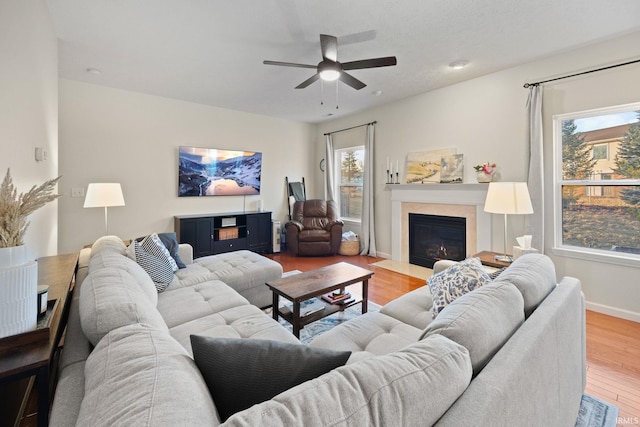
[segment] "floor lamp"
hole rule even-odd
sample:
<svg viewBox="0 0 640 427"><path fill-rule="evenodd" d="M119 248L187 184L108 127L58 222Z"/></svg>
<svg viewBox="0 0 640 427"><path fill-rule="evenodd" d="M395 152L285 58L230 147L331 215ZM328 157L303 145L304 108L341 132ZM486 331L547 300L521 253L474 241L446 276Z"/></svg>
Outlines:
<svg viewBox="0 0 640 427"><path fill-rule="evenodd" d="M504 214L504 255L496 258L496 260L507 262L512 262L512 258L507 255L507 215L512 214L532 214L533 210L527 184L524 182L491 182L489 184L484 207L485 212L500 214Z"/></svg>
<svg viewBox="0 0 640 427"><path fill-rule="evenodd" d="M105 235L108 235L108 223L107 208L115 206L125 206L121 185L118 183L90 183L88 187L83 208L104 207L105 223Z"/></svg>

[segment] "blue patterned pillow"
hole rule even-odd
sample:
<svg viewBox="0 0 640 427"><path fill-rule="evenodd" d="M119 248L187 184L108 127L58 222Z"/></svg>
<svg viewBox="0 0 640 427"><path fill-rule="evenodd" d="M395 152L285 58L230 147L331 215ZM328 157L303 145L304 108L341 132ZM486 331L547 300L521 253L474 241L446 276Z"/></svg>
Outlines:
<svg viewBox="0 0 640 427"><path fill-rule="evenodd" d="M469 292L490 282L491 279L484 269L479 258L468 258L443 271L428 278L427 282L433 299L433 319L450 303L461 296Z"/></svg>

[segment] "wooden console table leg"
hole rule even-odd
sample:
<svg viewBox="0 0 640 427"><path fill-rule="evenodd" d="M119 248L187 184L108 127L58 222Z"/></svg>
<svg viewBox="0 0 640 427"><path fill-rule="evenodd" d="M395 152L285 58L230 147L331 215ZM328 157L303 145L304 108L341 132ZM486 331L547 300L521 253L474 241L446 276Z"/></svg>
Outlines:
<svg viewBox="0 0 640 427"><path fill-rule="evenodd" d="M42 366L38 371L36 380L37 382L37 423L38 427L48 427L49 405L49 366Z"/></svg>
<svg viewBox="0 0 640 427"><path fill-rule="evenodd" d="M362 304L362 314L363 314L367 313L368 309L368 279L364 279L362 283L362 301L361 306Z"/></svg>

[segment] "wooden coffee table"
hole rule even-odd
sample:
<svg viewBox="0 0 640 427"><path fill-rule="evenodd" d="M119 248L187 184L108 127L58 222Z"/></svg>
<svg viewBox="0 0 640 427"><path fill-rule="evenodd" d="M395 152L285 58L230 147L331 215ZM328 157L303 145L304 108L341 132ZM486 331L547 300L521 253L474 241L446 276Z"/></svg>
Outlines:
<svg viewBox="0 0 640 427"><path fill-rule="evenodd" d="M368 281L374 273L363 268L344 262L332 265L267 282L266 285L273 291L273 303L272 310L273 318L277 321L279 315L293 325L293 334L299 338L300 330L306 325L356 304L361 303L362 309L362 314L366 313L368 308ZM346 304L326 304L324 310L311 313L305 316L300 315L300 303L307 300L311 299L358 282L362 282L362 299ZM279 307L279 299L280 295L293 303L293 312L285 307Z"/></svg>

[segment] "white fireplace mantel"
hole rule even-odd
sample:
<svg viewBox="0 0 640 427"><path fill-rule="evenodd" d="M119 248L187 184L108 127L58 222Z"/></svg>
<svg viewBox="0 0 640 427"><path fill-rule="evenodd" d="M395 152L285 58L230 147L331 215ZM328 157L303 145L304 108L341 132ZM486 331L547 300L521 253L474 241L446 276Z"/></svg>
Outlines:
<svg viewBox="0 0 640 427"><path fill-rule="evenodd" d="M386 188L391 191L392 245L392 257L394 261L408 262L408 219L407 210L411 211L415 206L424 205L416 211L420 213L430 213L431 205L441 205L436 210L440 211L444 208L449 216L467 216L463 211L467 212L471 211L471 221L476 223L475 233L468 233L467 249L470 255L478 251L491 249L491 215L483 210L488 184L435 184L387 184ZM475 207L475 213L471 207ZM457 214L458 210L462 213ZM460 205L458 209L456 205Z"/></svg>

